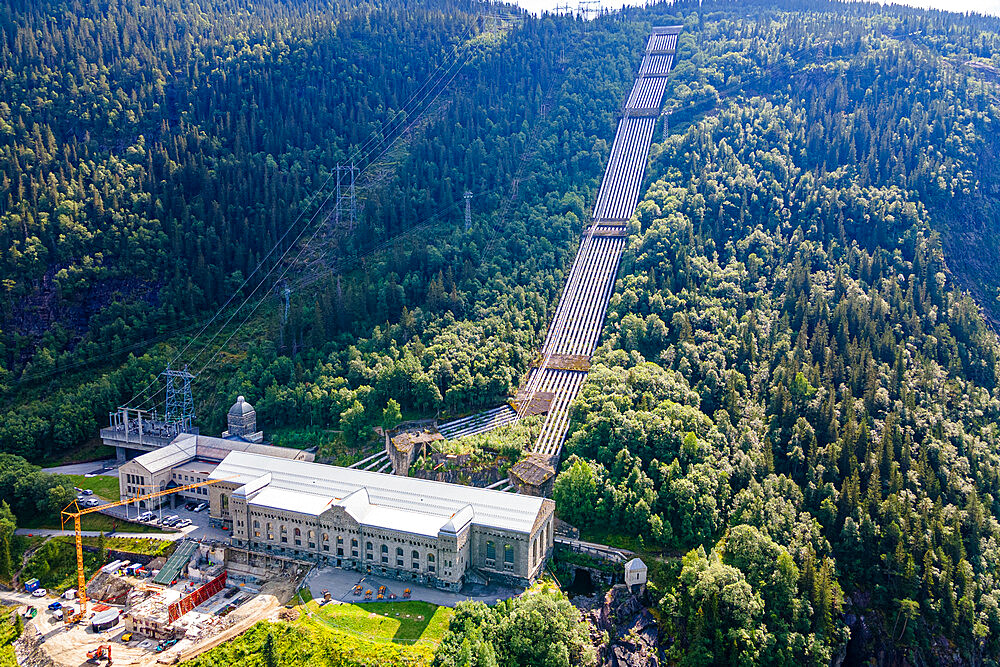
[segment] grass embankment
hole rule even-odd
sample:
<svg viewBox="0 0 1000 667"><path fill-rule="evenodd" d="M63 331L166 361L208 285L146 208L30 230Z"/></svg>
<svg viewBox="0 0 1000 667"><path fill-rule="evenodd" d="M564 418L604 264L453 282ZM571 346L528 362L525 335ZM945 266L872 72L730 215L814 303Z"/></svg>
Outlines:
<svg viewBox="0 0 1000 667"><path fill-rule="evenodd" d="M77 587L76 553L72 538L54 538L38 548L27 562L20 575L21 581L37 578L41 587L56 592L61 592L68 588ZM101 565L97 554L84 551L83 555L85 575L88 581Z"/></svg>
<svg viewBox="0 0 1000 667"><path fill-rule="evenodd" d="M73 486L83 489L90 489L97 495L106 500L117 501L120 496L119 481L117 476L97 475L91 477L87 477L83 475L63 475L72 481Z"/></svg>
<svg viewBox="0 0 1000 667"><path fill-rule="evenodd" d="M81 530L88 531L110 532L115 531L129 533L162 534L167 532L156 527L144 524L131 522L99 513L92 513L81 517ZM67 522L65 527L61 525L58 518L44 517L34 517L19 523L18 528L34 529L73 530L72 522Z"/></svg>
<svg viewBox="0 0 1000 667"><path fill-rule="evenodd" d="M209 667L226 664L262 665L261 656L269 634L277 664L287 667L426 667L431 664L434 652L447 629L454 610L419 601L318 605L306 591L301 591L299 599L305 602L297 607L302 615L292 623L259 622L248 632L184 664L196 667Z"/></svg>
<svg viewBox="0 0 1000 667"><path fill-rule="evenodd" d="M21 634L23 630L23 622L17 612L19 606L1 606L0 611L0 667L17 667L18 663L14 652L13 643Z"/></svg>
<svg viewBox="0 0 1000 667"><path fill-rule="evenodd" d="M403 646L384 641L378 642L365 640L345 632L331 629L316 621L305 618L292 624L280 622L275 623L264 621L255 625L247 632L183 664L193 667L215 667L219 665L243 665L253 667L264 665L264 648L270 635L276 664L286 667L426 667L431 664L433 649L427 645Z"/></svg>
<svg viewBox="0 0 1000 667"><path fill-rule="evenodd" d="M453 613L452 609L418 601L386 602L376 602L360 604L328 604L321 607L314 601L306 606L313 616L311 620L330 629L341 631L375 642L389 642L407 645L426 645L435 649L447 630L449 621Z"/></svg>
<svg viewBox="0 0 1000 667"><path fill-rule="evenodd" d="M76 557L75 547L73 538L68 536L54 537L37 550L26 563L21 575L21 582L37 577L42 587L58 592L77 586ZM103 539L105 548L134 553L163 556L169 555L176 546L174 542L144 538L119 538L111 537ZM104 563L98 553L84 550L85 571L88 581ZM83 545L97 547L100 543L100 537L83 538Z"/></svg>
<svg viewBox="0 0 1000 667"><path fill-rule="evenodd" d="M166 556L173 552L177 542L166 540L149 538L104 537L104 547L107 549L139 554L157 556ZM82 541L85 546L100 547L100 538L94 537L84 537ZM72 541L70 537L57 537L56 540Z"/></svg>

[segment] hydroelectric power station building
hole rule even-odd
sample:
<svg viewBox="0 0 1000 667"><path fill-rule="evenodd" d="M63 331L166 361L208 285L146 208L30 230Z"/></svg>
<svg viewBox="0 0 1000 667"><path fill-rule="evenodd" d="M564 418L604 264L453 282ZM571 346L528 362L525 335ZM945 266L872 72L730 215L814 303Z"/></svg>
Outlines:
<svg viewBox="0 0 1000 667"><path fill-rule="evenodd" d="M550 499L316 463L311 454L299 450L260 444L252 406L240 398L229 412L230 430L221 438L188 433L177 434L169 443L125 462L118 468L121 500L155 491L210 480L219 481L185 492L188 498L208 501L211 523L231 532L231 547L276 557L357 570L458 592L464 583L488 580L513 586L527 586L539 576L553 547L554 502ZM254 442L243 437L252 432Z"/></svg>
<svg viewBox="0 0 1000 667"><path fill-rule="evenodd" d="M209 488L211 518L231 530L232 545L459 591L465 580L485 578L517 586L527 586L540 574L553 546L554 502L548 499L466 486L275 457L255 453L232 451L209 477L220 481Z"/></svg>

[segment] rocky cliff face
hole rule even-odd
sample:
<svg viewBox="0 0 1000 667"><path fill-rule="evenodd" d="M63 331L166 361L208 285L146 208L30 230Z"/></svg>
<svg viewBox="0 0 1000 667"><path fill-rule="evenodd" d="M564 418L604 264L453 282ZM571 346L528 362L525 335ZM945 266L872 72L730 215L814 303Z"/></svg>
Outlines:
<svg viewBox="0 0 1000 667"><path fill-rule="evenodd" d="M658 642L658 628L656 620L647 608L644 594L633 594L623 583L610 588L599 606L586 612L592 626L592 638L598 653L600 664L606 667L656 667L660 665Z"/></svg>

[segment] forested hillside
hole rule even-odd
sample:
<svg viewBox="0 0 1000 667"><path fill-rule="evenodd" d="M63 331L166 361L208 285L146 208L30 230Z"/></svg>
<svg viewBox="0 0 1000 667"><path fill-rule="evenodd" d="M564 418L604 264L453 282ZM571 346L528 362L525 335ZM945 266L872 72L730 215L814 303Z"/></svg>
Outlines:
<svg viewBox="0 0 1000 667"><path fill-rule="evenodd" d="M982 159L997 152L998 88L967 62L997 66L998 21L820 3L794 12L762 5L708 5L687 15L672 91L682 125L654 153L651 184L632 224L633 235L612 305L605 341L574 411L574 426L555 497L564 517L594 531L638 534L684 557L676 581L660 592L671 659L683 663L827 664L838 656L929 664L992 661L1000 652L1000 550L1000 452L997 336L962 286L975 283L977 296L996 289L968 260L989 261L997 231L995 169ZM711 109L684 114L693 95L711 98Z"/></svg>
<svg viewBox="0 0 1000 667"><path fill-rule="evenodd" d="M641 25L614 22L600 29L570 20L513 20L497 26L462 4L434 3L414 9L392 1L343 9L333 4L269 2L226 5L210 2L150 8L141 3L71 9L60 3L16 5L5 10L7 86L10 130L4 144L10 189L0 233L5 237L2 361L6 386L0 423L1 448L33 458L56 457L93 436L108 411L140 390L228 295L248 296L301 228L309 239L329 212L330 173L337 162L376 148L357 229L326 229L289 277L309 281L291 300L289 323L281 332L267 304L219 358L222 344L245 318L242 311L211 347L202 338L180 362L206 372L196 386L201 414L218 418L210 408L243 392L274 425L310 423L339 426L342 413L353 407L348 432L377 420L391 394L409 410L466 409L507 395L533 347L606 156L613 115L641 47ZM477 222L468 233L460 230L462 191L472 190ZM362 263L350 262L409 229L420 233ZM127 351L147 352L112 372ZM393 129L402 137L377 159ZM151 341L165 338L171 345L150 348ZM61 8L57 22L44 9Z"/></svg>
<svg viewBox="0 0 1000 667"><path fill-rule="evenodd" d="M1000 654L1000 345L991 323L999 319L1000 21L917 10L822 2L709 2L631 9L593 21L523 16L497 25L467 2L181 1L103 0L88 2L11 2L0 8L0 289L0 450L42 461L65 455L93 436L108 411L140 390L233 293L240 302L304 228L330 192L328 177L338 162L367 155L366 200L355 230L327 225L290 273L290 314L282 326L275 295L241 328L242 311L213 345L197 345L180 358L202 373L195 387L205 430L218 431L216 408L241 393L257 406L263 428L322 426L346 442L363 443L383 416L455 414L498 403L511 394L541 340L582 230L650 24L683 23L676 65L667 90L668 132L654 154L600 348L577 403L555 492L559 514L591 536L638 545L673 575L653 582L668 664L827 664L842 659L993 665ZM439 664L460 664L469 645L516 662L505 614L471 607L446 639ZM464 230L461 207L464 190L474 192L472 229ZM410 107L428 80L440 87L432 102ZM559 657L589 659L576 637Z"/></svg>

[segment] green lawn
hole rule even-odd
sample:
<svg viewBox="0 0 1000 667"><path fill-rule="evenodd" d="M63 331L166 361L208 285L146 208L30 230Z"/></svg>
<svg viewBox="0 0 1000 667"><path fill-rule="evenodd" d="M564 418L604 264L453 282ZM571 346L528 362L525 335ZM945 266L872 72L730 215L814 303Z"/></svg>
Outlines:
<svg viewBox="0 0 1000 667"><path fill-rule="evenodd" d="M315 601L308 603L308 609L313 612L315 618L327 627L345 632L373 641L391 642L409 645L424 643L437 646L447 630L449 621L453 613L453 609L419 601L377 602L358 604L328 604L321 607Z"/></svg>
<svg viewBox="0 0 1000 667"><path fill-rule="evenodd" d="M134 553L158 556L165 556L172 552L176 546L176 542L161 539L147 538L134 538L106 537L104 541L104 548ZM94 537L84 537L82 541L84 545L98 547L100 538ZM55 539L72 539L68 537Z"/></svg>
<svg viewBox="0 0 1000 667"><path fill-rule="evenodd" d="M433 648L424 644L410 646L382 641L369 641L349 633L331 628L324 622L304 616L293 624L261 621L247 632L230 640L192 660L182 664L194 667L216 667L220 665L244 665L248 667L262 665L261 653L268 636L272 637L277 663L283 667L387 667L391 666L430 667L433 659Z"/></svg>
<svg viewBox="0 0 1000 667"><path fill-rule="evenodd" d="M101 475L88 478L82 475L64 475L70 479L73 486L83 489L89 489L106 500L117 501L120 497L118 476L113 477Z"/></svg>

